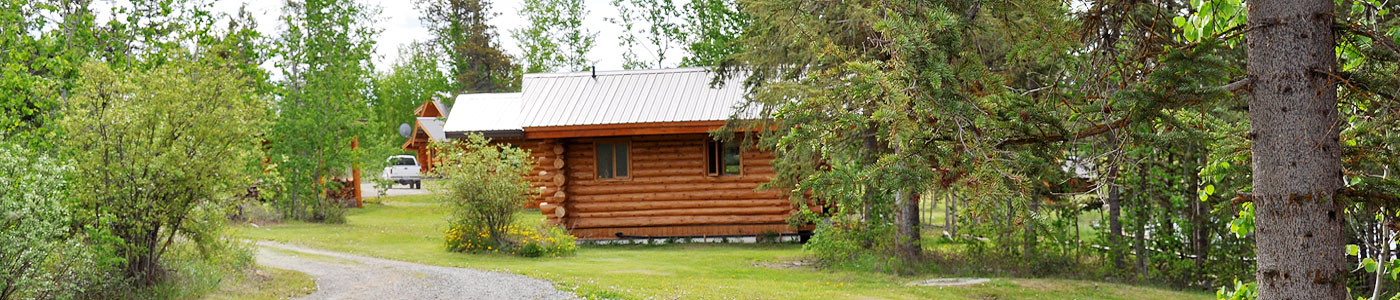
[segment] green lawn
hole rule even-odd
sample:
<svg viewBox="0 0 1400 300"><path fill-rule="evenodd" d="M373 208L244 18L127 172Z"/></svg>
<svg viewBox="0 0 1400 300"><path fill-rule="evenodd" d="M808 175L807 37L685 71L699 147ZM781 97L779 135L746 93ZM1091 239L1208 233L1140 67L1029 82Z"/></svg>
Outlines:
<svg viewBox="0 0 1400 300"><path fill-rule="evenodd" d="M238 276L230 276L221 283L217 291L208 294L203 298L207 300L228 299L288 299L307 295L315 291L316 287L314 279L303 273L287 270L257 266Z"/></svg>
<svg viewBox="0 0 1400 300"><path fill-rule="evenodd" d="M878 273L772 268L760 264L795 261L805 257L800 245L698 244L655 246L636 245L624 246L584 245L576 256L559 258L524 258L502 255L452 253L442 249L441 238L446 226L446 211L426 196L391 197L348 212L346 225L331 225L298 223L255 227L241 226L235 229L235 235L252 239L270 240L325 249L435 265L465 267L522 274L555 282L561 288L573 290L581 296L613 298L660 298L825 299L956 299L961 298L984 299L1010 298L1019 299L1210 299L1212 295L1097 282L1049 279L998 279L983 285L956 287L909 287L906 282L934 277L907 278ZM525 222L540 222L538 212L525 212Z"/></svg>

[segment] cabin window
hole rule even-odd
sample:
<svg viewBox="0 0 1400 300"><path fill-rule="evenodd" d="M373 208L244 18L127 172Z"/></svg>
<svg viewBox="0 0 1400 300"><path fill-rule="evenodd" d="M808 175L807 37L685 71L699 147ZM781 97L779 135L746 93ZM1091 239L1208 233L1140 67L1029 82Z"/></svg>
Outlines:
<svg viewBox="0 0 1400 300"><path fill-rule="evenodd" d="M404 157L393 158L393 165L400 166L415 166L418 164L414 158Z"/></svg>
<svg viewBox="0 0 1400 300"><path fill-rule="evenodd" d="M595 144L595 154L596 160L597 178L602 179L628 178L630 163L629 143L625 142L600 142Z"/></svg>
<svg viewBox="0 0 1400 300"><path fill-rule="evenodd" d="M741 174L741 167L740 148L736 142L708 141L706 148L707 174L712 176L729 175L737 175Z"/></svg>

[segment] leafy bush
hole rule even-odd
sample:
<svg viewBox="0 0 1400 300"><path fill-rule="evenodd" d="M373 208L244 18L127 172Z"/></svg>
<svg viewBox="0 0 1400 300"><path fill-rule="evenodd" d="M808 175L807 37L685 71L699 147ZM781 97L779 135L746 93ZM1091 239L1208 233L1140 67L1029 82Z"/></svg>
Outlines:
<svg viewBox="0 0 1400 300"><path fill-rule="evenodd" d="M1257 299L1256 287L1254 283L1245 283L1235 278L1233 287L1221 287L1216 293L1216 299L1221 300L1248 300Z"/></svg>
<svg viewBox="0 0 1400 300"><path fill-rule="evenodd" d="M876 269L878 264L874 259L895 257L888 255L881 255L888 250L889 243L880 242L894 237L890 226L876 226L843 218L833 218L827 222L819 225L812 238L804 245L804 249L811 253L824 264L831 266L839 266L852 267L860 269Z"/></svg>
<svg viewBox="0 0 1400 300"><path fill-rule="evenodd" d="M147 286L158 283L165 270L162 265L168 247L178 241L192 241L202 248L217 238L225 200L244 192L259 171L262 128L269 112L267 101L251 93L238 75L229 69L177 60L151 70L118 72L103 64L89 63L82 68L83 79L75 90L60 123L69 136L63 140L62 150L73 162L72 187L74 214L80 224L98 224L118 238L113 246L123 261L125 277L137 279L133 284Z"/></svg>
<svg viewBox="0 0 1400 300"><path fill-rule="evenodd" d="M437 150L439 163L434 172L443 177L438 195L452 208L451 225L464 228L466 232L479 234L494 239L490 244L503 244L506 231L514 222L515 213L520 210L524 203L538 193L526 178L533 167L529 152L516 147L493 145L484 137L474 134L449 143L435 143L432 147Z"/></svg>
<svg viewBox="0 0 1400 300"><path fill-rule="evenodd" d="M253 265L253 249L250 245L221 236L218 242L201 244L188 241L172 243L163 262L163 267L169 274L166 279L154 285L145 287L124 286L107 288L99 294L92 295L93 298L112 299L197 299L217 289L223 281L233 279Z"/></svg>
<svg viewBox="0 0 1400 300"><path fill-rule="evenodd" d="M577 250L573 237L557 226L546 226L535 229L523 229L515 224L515 216L525 202L537 193L526 177L533 167L528 152L512 146L492 145L489 140L479 135L471 135L451 143L439 143L432 146L437 150L439 163L434 171L443 177L440 194L441 200L452 208L451 224L445 234L445 243L448 250L460 252L501 252L529 257L571 255Z"/></svg>
<svg viewBox="0 0 1400 300"><path fill-rule="evenodd" d="M25 298L71 298L83 293L97 283L120 262L109 248L88 246L90 240L102 241L110 238L110 234L99 230L72 230L70 226L71 214L64 203L68 196L63 174L71 170L46 156L30 152L23 148L0 142L0 181L0 258L0 295L0 299ZM88 231L95 232L96 239L89 239Z"/></svg>

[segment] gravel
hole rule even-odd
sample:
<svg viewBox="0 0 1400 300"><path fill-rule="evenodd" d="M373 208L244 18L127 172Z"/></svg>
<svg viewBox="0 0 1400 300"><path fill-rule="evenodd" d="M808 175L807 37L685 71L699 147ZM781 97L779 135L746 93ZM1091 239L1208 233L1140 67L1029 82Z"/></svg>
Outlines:
<svg viewBox="0 0 1400 300"><path fill-rule="evenodd" d="M258 242L259 248L257 262L265 266L302 272L316 279L317 291L301 299L560 299L576 299L571 293L558 290L549 282L520 275L461 268L433 266L320 250L271 242Z"/></svg>
<svg viewBox="0 0 1400 300"><path fill-rule="evenodd" d="M394 184L390 186L390 188L385 191L387 193L383 196L421 195L429 194L432 192L425 187L421 189L412 189L405 185ZM361 184L362 197L368 198L380 197L377 185L371 182L365 182Z"/></svg>

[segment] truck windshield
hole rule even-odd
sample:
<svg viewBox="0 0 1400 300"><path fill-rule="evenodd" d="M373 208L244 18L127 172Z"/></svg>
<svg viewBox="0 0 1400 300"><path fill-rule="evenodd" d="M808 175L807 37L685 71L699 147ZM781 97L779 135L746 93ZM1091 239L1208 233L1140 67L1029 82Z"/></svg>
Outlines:
<svg viewBox="0 0 1400 300"><path fill-rule="evenodd" d="M411 166L416 165L416 161L414 159L410 158L395 158L393 164L399 166Z"/></svg>

